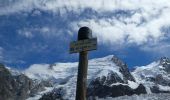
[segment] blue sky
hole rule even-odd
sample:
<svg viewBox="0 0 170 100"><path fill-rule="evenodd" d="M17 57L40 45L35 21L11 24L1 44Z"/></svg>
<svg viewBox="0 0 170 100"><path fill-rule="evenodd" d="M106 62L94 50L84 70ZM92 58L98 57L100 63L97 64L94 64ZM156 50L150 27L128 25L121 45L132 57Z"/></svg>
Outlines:
<svg viewBox="0 0 170 100"><path fill-rule="evenodd" d="M78 61L78 54L69 54L69 42L77 39L77 33L79 28L83 26L87 26L91 28L93 32L93 36L98 38L98 50L89 53L89 58L94 58L103 57L109 55L115 55L122 59L131 67L135 66L139 66L148 64L153 61L157 60L161 57L165 56L170 58L169 48L170 50L170 33L169 35L170 25L169 13L170 11L170 3L166 0L141 0L95 0L91 0L89 3L85 0L65 0L0 0L0 62L13 67L20 68L24 68L28 67L33 64L38 63L47 63L51 64L57 62L73 62Z"/></svg>

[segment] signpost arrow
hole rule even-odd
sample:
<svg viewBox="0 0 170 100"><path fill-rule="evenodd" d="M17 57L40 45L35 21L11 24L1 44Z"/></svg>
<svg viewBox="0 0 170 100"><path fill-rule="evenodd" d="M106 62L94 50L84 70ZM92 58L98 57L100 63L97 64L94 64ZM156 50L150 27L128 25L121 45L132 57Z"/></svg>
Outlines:
<svg viewBox="0 0 170 100"><path fill-rule="evenodd" d="M70 43L70 53L80 53L79 58L78 72L77 79L76 97L76 100L86 100L86 93L87 87L86 89L87 77L88 61L88 51L95 50L97 49L97 38L92 38L92 33L91 29L90 29L87 27L82 27L79 29L78 36L78 41L74 41Z"/></svg>

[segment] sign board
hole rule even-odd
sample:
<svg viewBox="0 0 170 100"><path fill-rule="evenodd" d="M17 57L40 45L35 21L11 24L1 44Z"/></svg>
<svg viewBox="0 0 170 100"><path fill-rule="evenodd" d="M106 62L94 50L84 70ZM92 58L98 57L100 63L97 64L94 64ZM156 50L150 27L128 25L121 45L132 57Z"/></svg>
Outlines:
<svg viewBox="0 0 170 100"><path fill-rule="evenodd" d="M91 38L93 39L88 39L76 41L71 42L70 45L70 53L78 53L83 51L87 51L96 50L97 48L97 38Z"/></svg>

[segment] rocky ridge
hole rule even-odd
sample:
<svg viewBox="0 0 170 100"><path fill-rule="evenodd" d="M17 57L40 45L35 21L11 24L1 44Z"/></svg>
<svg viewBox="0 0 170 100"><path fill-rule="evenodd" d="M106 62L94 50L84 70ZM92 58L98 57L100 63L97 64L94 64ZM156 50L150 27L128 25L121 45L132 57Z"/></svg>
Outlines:
<svg viewBox="0 0 170 100"><path fill-rule="evenodd" d="M88 77L88 83L87 85L88 89L87 98L90 100L95 100L95 98L120 97L119 96L138 94L137 95L149 93L170 93L170 61L167 57L162 58L158 61L152 63L146 66L137 67L133 72L130 72L126 63L125 63L117 57L112 55L106 57L89 60ZM76 62L74 63L57 63L49 65L50 64L35 64L31 66L27 69L21 72L13 70L4 66L3 64L0 64L0 82L1 80L0 87L0 100L26 100L24 99L31 100L54 100L58 99L63 100L75 100L75 94L77 74L77 67L78 63Z"/></svg>

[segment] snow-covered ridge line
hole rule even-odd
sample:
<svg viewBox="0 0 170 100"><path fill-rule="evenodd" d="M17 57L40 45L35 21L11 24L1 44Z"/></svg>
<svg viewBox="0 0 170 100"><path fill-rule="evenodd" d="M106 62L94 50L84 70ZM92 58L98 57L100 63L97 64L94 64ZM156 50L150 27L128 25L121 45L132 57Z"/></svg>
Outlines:
<svg viewBox="0 0 170 100"><path fill-rule="evenodd" d="M56 63L51 65L49 64L35 64L31 66L23 72L26 75L30 78L33 79L42 80L46 80L55 82L55 88L57 88L62 87L66 93L64 97L65 98L69 98L72 100L75 98L76 81L77 77L78 63L76 62L72 63L68 62L70 63ZM110 80L115 79L112 77L119 79L114 81L115 84L110 85L112 86L118 84L119 80L121 82L125 82L125 79L124 71L129 70L125 68L122 68L127 66L120 60L120 59L113 55L110 55L102 58L97 58L89 60L88 73L88 78L87 76L88 81L88 85L94 80L98 78L101 78L105 77L106 79L105 81L108 86L107 82L113 82ZM135 89L140 85L127 79L126 80L129 83L125 84L121 84L124 85L126 85L126 87L131 87L129 88Z"/></svg>
<svg viewBox="0 0 170 100"><path fill-rule="evenodd" d="M110 55L102 58L97 58L89 60L88 73L88 83L89 89L90 89L95 92L95 89L99 89L99 90L104 88L107 87L106 89L110 88L110 92L115 87L123 88L127 88L126 94L128 90L134 92L131 93L136 93L132 90L139 90L140 92L136 92L138 93L149 93L147 94L153 93L156 91L161 91L165 92L170 91L170 86L168 85L168 81L170 84L170 72L168 72L168 68L170 68L170 60L164 58L158 61L152 63L146 66L142 66L137 68L132 72L130 73L128 69L126 64L114 55ZM76 83L77 75L78 63L76 62L70 63L72 62L70 62L66 63L44 64L34 64L27 69L21 72L23 74L34 80L39 80L39 82L46 80L47 81L55 83L51 89L50 87L51 90L55 88L62 88L62 91L64 91L64 98L70 98L71 100L75 99L75 95ZM34 98L40 98L43 94L41 93L45 93L45 90L40 93ZM11 72L15 73L15 70L13 70L9 68ZM100 95L100 93L96 92L96 95ZM133 81L133 77L134 77L136 81ZM96 86L100 86L98 87L96 88ZM123 91L118 91L121 92Z"/></svg>
<svg viewBox="0 0 170 100"><path fill-rule="evenodd" d="M118 83L114 83L110 85L113 86L122 85L131 87L132 89L136 89L139 85L139 84L132 81L128 81L128 84Z"/></svg>
<svg viewBox="0 0 170 100"><path fill-rule="evenodd" d="M29 68L24 71L23 71L27 76L31 78L35 78L39 79L41 78L46 79L50 77L59 78L64 78L69 76L76 75L77 73L78 63L76 62L72 63L68 62L70 63L56 63L51 66L50 64L34 64L29 67ZM112 55L107 56L102 58L97 58L89 60L89 66L88 71L89 71L88 75L89 75L88 77L92 75L92 73L98 75L98 77L103 76L105 76L109 73L107 72L113 71L120 75L121 76L122 76L120 72L118 71L119 67L116 66L111 60L112 57L115 57ZM96 72L100 72L100 74L98 73Z"/></svg>
<svg viewBox="0 0 170 100"><path fill-rule="evenodd" d="M147 88L148 92L156 93L163 92L170 92L170 59L165 57L162 57L160 60L153 62L150 64L145 66L137 67L132 73L132 74L135 78L137 82L142 84Z"/></svg>

